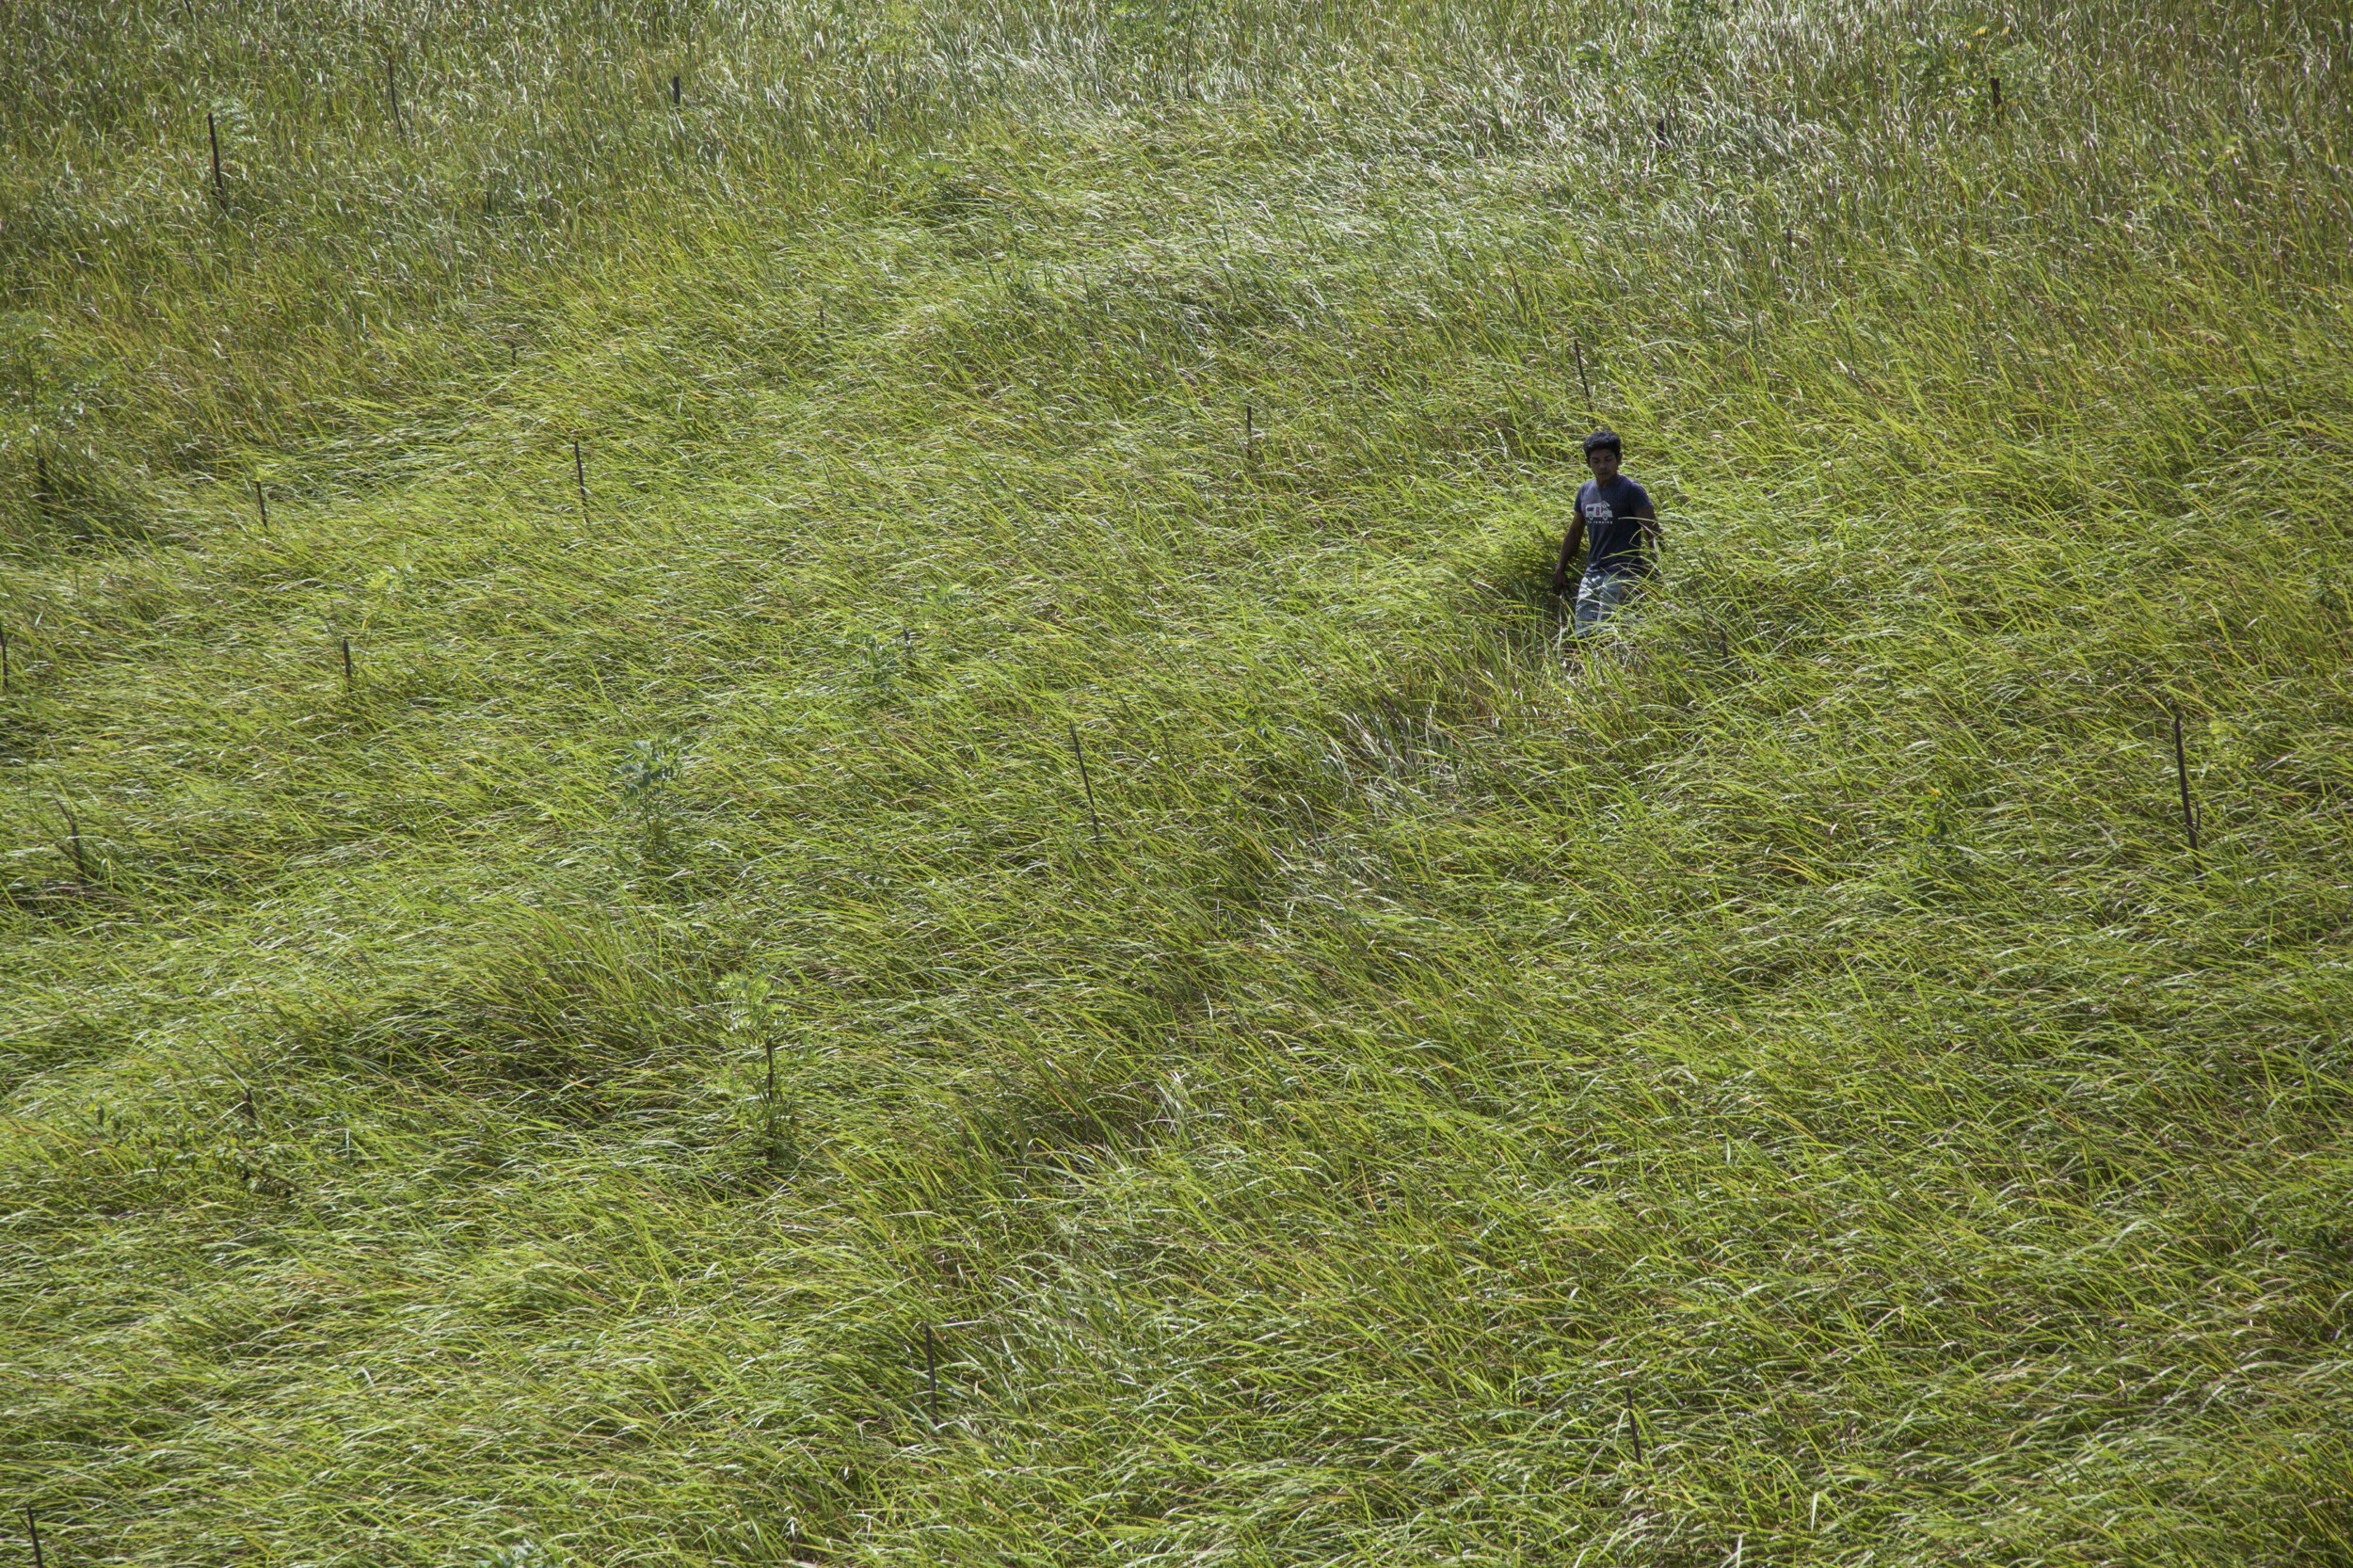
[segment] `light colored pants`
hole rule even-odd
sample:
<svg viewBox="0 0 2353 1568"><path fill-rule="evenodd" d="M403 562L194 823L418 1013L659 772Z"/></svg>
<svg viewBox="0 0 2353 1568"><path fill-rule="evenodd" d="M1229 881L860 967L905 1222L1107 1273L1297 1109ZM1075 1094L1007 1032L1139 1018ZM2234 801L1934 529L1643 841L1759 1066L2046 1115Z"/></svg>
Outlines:
<svg viewBox="0 0 2353 1568"><path fill-rule="evenodd" d="M1638 570L1609 570L1589 568L1580 580L1574 609L1573 636L1583 637L1597 633L1606 620L1636 597L1647 574Z"/></svg>

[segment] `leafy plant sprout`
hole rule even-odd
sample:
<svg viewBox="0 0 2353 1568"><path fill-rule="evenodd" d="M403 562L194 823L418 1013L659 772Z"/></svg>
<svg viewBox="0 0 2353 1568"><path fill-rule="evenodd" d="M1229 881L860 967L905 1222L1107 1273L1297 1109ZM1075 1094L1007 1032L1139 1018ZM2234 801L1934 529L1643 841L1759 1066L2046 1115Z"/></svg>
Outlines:
<svg viewBox="0 0 2353 1568"><path fill-rule="evenodd" d="M660 858L671 851L671 823L670 789L681 776L688 759L686 741L675 737L663 740L642 740L630 744L613 773L626 810L635 819L648 858Z"/></svg>
<svg viewBox="0 0 2353 1568"><path fill-rule="evenodd" d="M666 740L642 740L630 744L614 771L625 802L635 810L658 809L668 787L680 777L686 760L686 742L674 738Z"/></svg>
<svg viewBox="0 0 2353 1568"><path fill-rule="evenodd" d="M727 1004L727 1026L729 1038L737 1051L757 1054L760 1063L760 1092L762 1141L766 1159L773 1163L787 1156L795 1144L797 1117L795 1103L778 1085L776 1057L778 1042L777 1010L772 999L773 981L767 976L740 973L723 980L719 990Z"/></svg>

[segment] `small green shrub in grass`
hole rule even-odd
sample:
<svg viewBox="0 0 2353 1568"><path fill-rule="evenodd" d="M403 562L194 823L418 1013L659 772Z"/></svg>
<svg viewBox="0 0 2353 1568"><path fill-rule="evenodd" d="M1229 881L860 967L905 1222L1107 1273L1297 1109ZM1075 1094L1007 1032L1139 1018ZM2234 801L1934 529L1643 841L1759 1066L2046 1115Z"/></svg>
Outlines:
<svg viewBox="0 0 2353 1568"><path fill-rule="evenodd" d="M727 1038L731 1055L729 1080L741 1095L748 1085L747 1101L756 1108L750 1128L761 1161L771 1167L797 1167L800 1156L800 1080L806 1063L804 1053L786 1037L771 977L741 973L724 978L718 989L726 1003Z"/></svg>
<svg viewBox="0 0 2353 1568"><path fill-rule="evenodd" d="M633 741L626 749L613 772L624 810L632 821L637 834L636 851L648 865L665 864L673 857L675 847L672 837L674 819L671 791L683 773L688 756L684 740L672 739Z"/></svg>

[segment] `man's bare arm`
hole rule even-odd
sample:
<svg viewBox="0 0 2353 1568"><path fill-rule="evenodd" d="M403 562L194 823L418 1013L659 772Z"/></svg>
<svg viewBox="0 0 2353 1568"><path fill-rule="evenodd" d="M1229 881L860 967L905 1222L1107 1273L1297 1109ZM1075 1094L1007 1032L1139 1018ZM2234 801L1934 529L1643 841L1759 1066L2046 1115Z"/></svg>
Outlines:
<svg viewBox="0 0 2353 1568"><path fill-rule="evenodd" d="M1646 505L1632 515L1641 523L1654 554L1658 553L1663 546L1663 533L1654 506Z"/></svg>
<svg viewBox="0 0 2353 1568"><path fill-rule="evenodd" d="M1565 536L1553 578L1552 587L1555 594L1567 594L1571 581L1569 573L1570 565L1583 542L1584 527L1583 518L1579 516L1573 523Z"/></svg>

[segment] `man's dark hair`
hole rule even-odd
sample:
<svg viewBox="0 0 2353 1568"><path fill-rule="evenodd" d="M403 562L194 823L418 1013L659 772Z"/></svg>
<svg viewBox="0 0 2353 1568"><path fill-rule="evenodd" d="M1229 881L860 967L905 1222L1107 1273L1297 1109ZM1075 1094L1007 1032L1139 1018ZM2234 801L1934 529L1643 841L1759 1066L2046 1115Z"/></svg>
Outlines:
<svg viewBox="0 0 2353 1568"><path fill-rule="evenodd" d="M1604 449L1617 450L1623 457L1623 443L1618 434L1605 426L1596 430L1583 440L1582 450L1588 454Z"/></svg>

